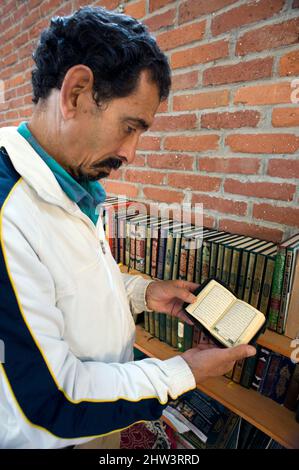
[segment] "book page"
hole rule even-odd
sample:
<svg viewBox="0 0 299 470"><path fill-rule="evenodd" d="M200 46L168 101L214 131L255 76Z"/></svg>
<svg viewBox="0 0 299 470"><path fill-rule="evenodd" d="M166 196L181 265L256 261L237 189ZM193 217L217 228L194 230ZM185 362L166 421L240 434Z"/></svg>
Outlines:
<svg viewBox="0 0 299 470"><path fill-rule="evenodd" d="M212 288L209 289L210 284L202 290L202 292L198 295L198 299L192 304L191 303L185 310L197 319L206 326L208 326L210 329L217 320L232 303L235 299L234 295L217 283L215 282ZM205 293L206 289L208 290L208 293Z"/></svg>
<svg viewBox="0 0 299 470"><path fill-rule="evenodd" d="M220 336L233 346L239 338L249 326L251 322L255 319L256 315L256 311L248 305L248 307L243 301L242 303L236 302L232 306L222 318L214 325L213 329L217 332L218 336Z"/></svg>

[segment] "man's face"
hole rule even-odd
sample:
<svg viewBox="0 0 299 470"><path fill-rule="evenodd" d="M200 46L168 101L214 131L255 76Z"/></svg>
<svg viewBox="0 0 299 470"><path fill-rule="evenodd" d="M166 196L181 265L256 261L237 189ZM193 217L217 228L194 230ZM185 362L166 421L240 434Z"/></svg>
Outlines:
<svg viewBox="0 0 299 470"><path fill-rule="evenodd" d="M95 103L90 92L81 93L77 99L75 119L67 120L64 125L65 147L63 166L78 180L96 180L109 176L111 169L117 169L124 163L131 163L134 159L139 137L152 123L159 104L159 97L157 85L148 80L147 73L142 71L136 90L126 98L116 98L99 107Z"/></svg>

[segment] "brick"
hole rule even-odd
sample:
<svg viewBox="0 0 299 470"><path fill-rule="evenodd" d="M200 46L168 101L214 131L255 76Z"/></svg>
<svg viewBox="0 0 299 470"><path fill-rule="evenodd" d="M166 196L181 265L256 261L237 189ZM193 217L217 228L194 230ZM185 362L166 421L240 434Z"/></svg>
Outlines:
<svg viewBox="0 0 299 470"><path fill-rule="evenodd" d="M130 169L125 172L124 179L129 182L135 182L145 184L161 185L163 182L165 174L160 172L132 170Z"/></svg>
<svg viewBox="0 0 299 470"><path fill-rule="evenodd" d="M284 234L282 230L270 228L263 226L258 225L251 223L247 223L243 221L239 221L228 219L221 219L219 222L219 230L222 230L242 235L260 238L266 240L272 241L277 243L281 241Z"/></svg>
<svg viewBox="0 0 299 470"><path fill-rule="evenodd" d="M157 110L157 114L162 113L164 113L168 111L168 100L163 100L165 101L160 102L160 104Z"/></svg>
<svg viewBox="0 0 299 470"><path fill-rule="evenodd" d="M288 82L283 82L279 83L269 84L263 85L249 86L245 86L238 89L235 95L234 102L236 104L243 103L241 104L254 105L275 104L286 103L290 103L291 88L291 84Z"/></svg>
<svg viewBox="0 0 299 470"><path fill-rule="evenodd" d="M198 83L198 72L196 71L191 71L193 72L181 73L183 74L172 75L172 91L180 90L185 89L191 89L195 87Z"/></svg>
<svg viewBox="0 0 299 470"><path fill-rule="evenodd" d="M119 169L115 170L112 169L111 172L108 177L109 181L110 179L115 180L121 180L124 174L124 170L123 169Z"/></svg>
<svg viewBox="0 0 299 470"><path fill-rule="evenodd" d="M235 3L235 0L195 0L189 0L182 3L179 8L179 23L183 23L189 21L202 15L206 15L207 14L212 13L232 4Z"/></svg>
<svg viewBox="0 0 299 470"><path fill-rule="evenodd" d="M133 17L134 18L138 19L143 18L146 14L146 7L145 0L138 0L137 2L131 3L125 5L125 14L126 14Z"/></svg>
<svg viewBox="0 0 299 470"><path fill-rule="evenodd" d="M162 154L153 154L147 156L147 164L149 167L156 168L172 169L181 170L192 170L193 168L194 157L189 155L181 154L177 154L166 153Z"/></svg>
<svg viewBox="0 0 299 470"><path fill-rule="evenodd" d="M274 177L289 178L295 178L299 179L299 159L293 160L288 159L282 158L284 159L273 159L269 160L267 174Z"/></svg>
<svg viewBox="0 0 299 470"><path fill-rule="evenodd" d="M296 152L299 147L299 139L296 135L290 134L241 134L239 135L231 135L226 138L225 142L234 152L251 153L267 153L271 154L289 153L291 154Z"/></svg>
<svg viewBox="0 0 299 470"><path fill-rule="evenodd" d="M1 61L4 67L10 66L10 65L14 64L18 60L18 56L17 53L13 53L6 57Z"/></svg>
<svg viewBox="0 0 299 470"><path fill-rule="evenodd" d="M97 4L94 5L100 6L104 6L105 8L113 10L113 9L117 8L119 4L119 0L101 0L95 3Z"/></svg>
<svg viewBox="0 0 299 470"><path fill-rule="evenodd" d="M144 20L143 22L147 25L151 32L152 31L156 31L164 27L170 26L174 25L175 21L176 11L175 9L171 9L163 13L157 14L151 17Z"/></svg>
<svg viewBox="0 0 299 470"><path fill-rule="evenodd" d="M23 108L18 111L19 115L18 117L23 119L26 118L30 118L32 116L33 110L33 106L27 108Z"/></svg>
<svg viewBox="0 0 299 470"><path fill-rule="evenodd" d="M227 40L222 40L216 42L198 46L181 51L173 53L171 57L171 65L174 69L193 65L198 64L206 63L217 59L227 57L229 54L229 44Z"/></svg>
<svg viewBox="0 0 299 470"><path fill-rule="evenodd" d="M207 69L203 73L203 85L216 85L261 79L270 77L272 73L273 62L273 58L266 58L264 59L256 59L246 62L244 61L237 64L231 65L217 66Z"/></svg>
<svg viewBox="0 0 299 470"><path fill-rule="evenodd" d="M245 110L245 111L230 112L218 113L211 113L205 114L201 116L201 128L220 129L229 129L245 127L256 127L260 119L260 113L256 111Z"/></svg>
<svg viewBox="0 0 299 470"><path fill-rule="evenodd" d="M167 150L182 151L186 151L197 152L211 150L216 150L218 147L219 136L210 134L210 135L183 136L173 136L165 138L164 147Z"/></svg>
<svg viewBox="0 0 299 470"><path fill-rule="evenodd" d="M169 190L151 187L143 187L143 194L145 198L155 201L157 201L169 203L181 203L183 200L184 196L183 192Z"/></svg>
<svg viewBox="0 0 299 470"><path fill-rule="evenodd" d="M104 187L106 191L106 192L119 195L124 195L128 197L133 197L131 198L137 197L138 193L138 187L132 184L125 183L117 181L109 181L107 180L103 181L102 179L101 183Z"/></svg>
<svg viewBox="0 0 299 470"><path fill-rule="evenodd" d="M286 127L299 126L299 108L297 107L295 108L277 108L273 109L272 116L272 125L275 127Z"/></svg>
<svg viewBox="0 0 299 470"><path fill-rule="evenodd" d="M279 73L281 76L285 76L298 75L299 73L299 50L297 50L289 53L285 55L280 59L279 66Z"/></svg>
<svg viewBox="0 0 299 470"><path fill-rule="evenodd" d="M229 104L229 90L220 90L218 91L211 91L207 93L190 94L175 96L173 98L173 107L174 111L194 110L199 109L204 109L215 108L225 106Z"/></svg>
<svg viewBox="0 0 299 470"><path fill-rule="evenodd" d="M250 31L241 36L237 43L236 50L236 55L243 55L254 52L259 52L267 49L271 49L292 44L298 43L299 27L299 17L294 19L281 23L264 27Z"/></svg>
<svg viewBox="0 0 299 470"><path fill-rule="evenodd" d="M247 211L247 203L243 201L236 201L234 200L215 197L211 197L206 195L198 194L192 194L192 204L201 203L203 204L203 210L208 209L223 213L230 213L236 215L245 215Z"/></svg>
<svg viewBox="0 0 299 470"><path fill-rule="evenodd" d="M253 217L259 219L286 225L291 226L299 227L299 208L297 207L283 206L285 207L279 206L273 206L269 204L265 203L259 204L254 204L253 209Z"/></svg>
<svg viewBox="0 0 299 470"><path fill-rule="evenodd" d="M194 114L185 114L177 116L158 116L156 117L150 131L167 131L186 130L195 128L197 124L197 116Z"/></svg>
<svg viewBox="0 0 299 470"><path fill-rule="evenodd" d="M185 189L190 189L196 191L201 191L214 192L219 190L221 182L221 178L216 177L204 176L198 174L176 173L168 173L168 184L173 187Z"/></svg>
<svg viewBox="0 0 299 470"><path fill-rule="evenodd" d="M19 47L26 44L29 40L29 35L28 31L26 31L20 35L13 40L12 43L17 49Z"/></svg>
<svg viewBox="0 0 299 470"><path fill-rule="evenodd" d="M137 153L135 156L133 163L130 165L136 167L144 167L145 165L145 159L146 157Z"/></svg>
<svg viewBox="0 0 299 470"><path fill-rule="evenodd" d="M299 8L299 0L294 0L293 3L292 8Z"/></svg>
<svg viewBox="0 0 299 470"><path fill-rule="evenodd" d="M240 174L257 174L259 171L261 163L260 159L254 158L245 157L241 158L234 158L212 157L201 157L199 160L199 171L215 172L233 174L233 173Z"/></svg>
<svg viewBox="0 0 299 470"><path fill-rule="evenodd" d="M173 0L149 0L149 11L152 12L161 8L170 3L172 3L175 1Z"/></svg>
<svg viewBox="0 0 299 470"><path fill-rule="evenodd" d="M277 183L267 182L266 181L260 182L241 182L237 180L233 179L227 179L224 183L224 191L227 193L237 194L245 196L250 196L260 198L268 198L278 200L291 201L296 193L296 184Z"/></svg>
<svg viewBox="0 0 299 470"><path fill-rule="evenodd" d="M270 18L280 12L285 3L284 0L259 0L247 2L245 4L218 15L212 20L211 29L213 35L218 35L238 27L263 20Z"/></svg>
<svg viewBox="0 0 299 470"><path fill-rule="evenodd" d="M160 150L160 139L157 137L145 136L141 136L138 145L138 150Z"/></svg>
<svg viewBox="0 0 299 470"><path fill-rule="evenodd" d="M161 49L165 51L171 49L200 40L203 38L205 30L206 21L197 22L184 26L176 28L174 30L161 33L156 37L158 43Z"/></svg>
<svg viewBox="0 0 299 470"><path fill-rule="evenodd" d="M38 8L34 10L32 10L31 9L22 22L22 31L26 30L27 29L32 25L39 19L40 19L40 11Z"/></svg>

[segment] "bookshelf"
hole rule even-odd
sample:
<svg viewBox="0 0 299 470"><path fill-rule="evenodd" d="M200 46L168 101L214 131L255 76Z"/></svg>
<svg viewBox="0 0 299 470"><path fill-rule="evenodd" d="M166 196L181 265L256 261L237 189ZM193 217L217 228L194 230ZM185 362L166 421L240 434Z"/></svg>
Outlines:
<svg viewBox="0 0 299 470"><path fill-rule="evenodd" d="M210 379L198 386L200 390L218 401L229 409L234 412L284 446L288 448L299 449L299 424L297 423L293 412L285 408L274 401L258 393L252 389L247 389L235 383L224 377L220 377ZM140 325L136 325L136 340L135 347L150 357L155 357L162 360L168 359L176 355L180 354L176 349L160 341L144 330ZM258 342L259 344L273 351L289 357L292 351L290 346L291 340L284 336L268 330L260 336ZM129 270L130 274L137 274L149 279L149 277L135 270ZM122 272L128 272L127 266L120 266Z"/></svg>

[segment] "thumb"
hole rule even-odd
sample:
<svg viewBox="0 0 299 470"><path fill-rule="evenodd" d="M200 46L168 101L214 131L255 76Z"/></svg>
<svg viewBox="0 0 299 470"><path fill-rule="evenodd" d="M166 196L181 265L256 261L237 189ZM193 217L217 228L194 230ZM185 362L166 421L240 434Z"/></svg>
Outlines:
<svg viewBox="0 0 299 470"><path fill-rule="evenodd" d="M229 360L233 361L237 361L249 357L253 356L256 354L256 350L253 346L247 345L243 344L245 345L240 345L235 347L229 348L227 350L229 356Z"/></svg>

